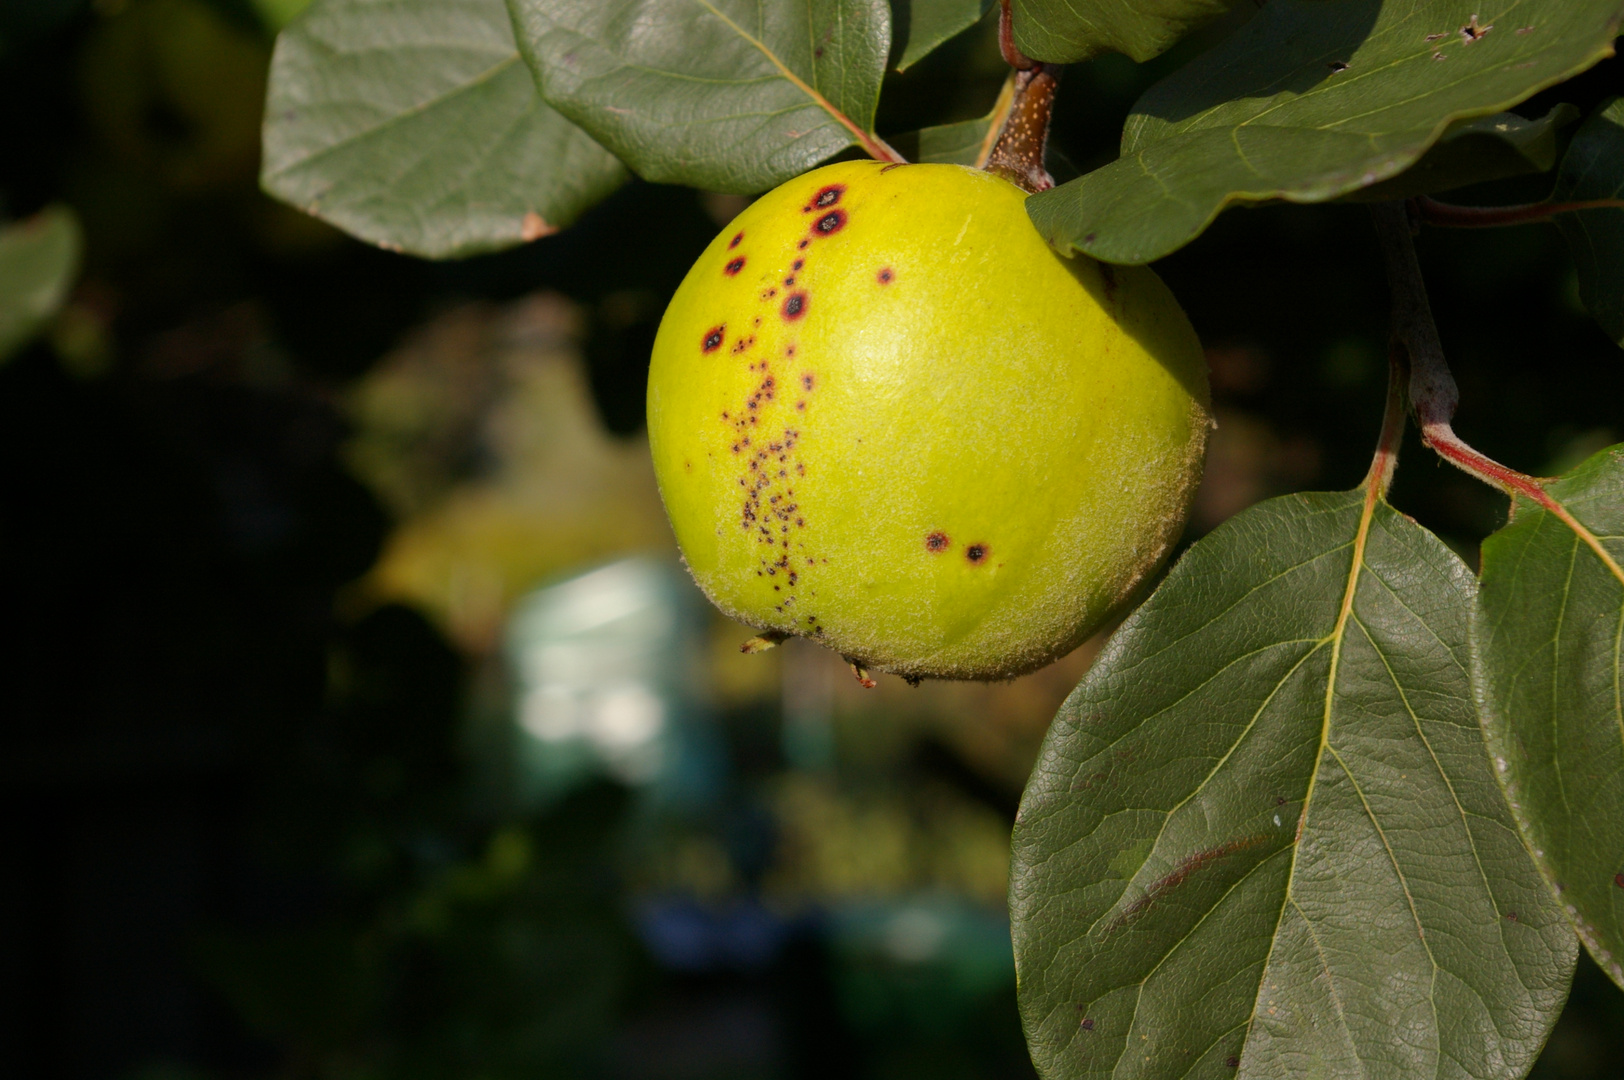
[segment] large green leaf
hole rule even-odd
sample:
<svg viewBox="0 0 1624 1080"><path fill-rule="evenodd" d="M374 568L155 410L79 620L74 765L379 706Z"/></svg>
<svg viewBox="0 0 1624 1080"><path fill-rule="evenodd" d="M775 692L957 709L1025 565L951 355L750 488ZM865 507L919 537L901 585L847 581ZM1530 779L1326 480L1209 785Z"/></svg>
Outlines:
<svg viewBox="0 0 1624 1080"><path fill-rule="evenodd" d="M1022 1013L1035 1061L1044 1077L1187 1078L1314 1078L1409 1080L1420 1077L1518 1078L1530 1066L1563 1002L1578 946L1530 860L1493 778L1471 698L1467 643L1475 587L1468 568L1436 538L1383 503L1356 492L1287 496L1247 510L1193 546L1153 596L1124 623L1054 721L1016 822L1011 901Z"/></svg>
<svg viewBox="0 0 1624 1080"><path fill-rule="evenodd" d="M1307 203L1329 200L1392 178L1406 170L1457 121L1497 113L1611 55L1620 17L1620 0L1574 0L1537 4L1522 0L1271 0L1253 19L1218 45L1146 92L1127 121L1119 160L1027 203L1036 226L1061 250L1076 249L1116 263L1144 263L1163 256L1195 238L1227 205L1278 199Z"/></svg>
<svg viewBox="0 0 1624 1080"><path fill-rule="evenodd" d="M0 361L4 361L19 347L27 342L60 307L78 272L82 243L80 228L72 211L62 206L52 206L28 219L0 228Z"/></svg>
<svg viewBox="0 0 1624 1080"><path fill-rule="evenodd" d="M851 145L880 146L871 128L890 43L890 12L884 0L509 0L523 51L547 101L611 149L646 179L749 194L775 186Z"/></svg>
<svg viewBox="0 0 1624 1080"><path fill-rule="evenodd" d="M372 243L429 257L455 257L512 246L561 228L624 181L625 167L592 139L542 102L519 55L503 0L319 0L280 34L274 54L267 96L262 184L269 193Z"/></svg>
<svg viewBox="0 0 1624 1080"><path fill-rule="evenodd" d="M906 70L940 45L974 24L993 6L994 0L892 0L898 42L901 46L901 55L897 65L897 71Z"/></svg>
<svg viewBox="0 0 1624 1080"><path fill-rule="evenodd" d="M1016 45L1024 54L1035 59L1059 63L1082 61L1107 52L1119 52L1141 62L1159 55L1190 31L1226 12L1238 0L1012 0L1013 26Z"/></svg>
<svg viewBox="0 0 1624 1080"><path fill-rule="evenodd" d="M1571 250L1576 265L1581 299L1592 315L1613 340L1624 347L1624 208L1603 208L1559 215L1556 221ZM1562 161L1552 199L1557 202L1624 199L1624 98L1612 98L1586 120L1572 140Z"/></svg>
<svg viewBox="0 0 1624 1080"><path fill-rule="evenodd" d="M1481 609L1475 625L1476 687L1492 754L1516 817L1540 867L1597 962L1624 987L1624 651L1624 582L1575 531L1541 507L1524 501L1510 524L1489 538L1482 548ZM1615 564L1624 562L1624 445L1599 452L1547 489L1607 550Z"/></svg>

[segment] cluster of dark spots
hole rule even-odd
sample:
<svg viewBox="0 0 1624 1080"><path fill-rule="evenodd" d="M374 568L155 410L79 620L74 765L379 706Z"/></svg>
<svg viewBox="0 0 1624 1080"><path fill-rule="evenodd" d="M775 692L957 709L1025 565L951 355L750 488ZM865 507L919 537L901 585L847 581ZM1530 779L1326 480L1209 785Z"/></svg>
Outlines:
<svg viewBox="0 0 1624 1080"><path fill-rule="evenodd" d="M746 258L742 256L733 259L726 264L723 271L729 276L733 276L743 269L746 263Z"/></svg>
<svg viewBox="0 0 1624 1080"><path fill-rule="evenodd" d="M804 373L801 377L801 383L804 389L808 391L812 390L814 386L814 376L810 373Z"/></svg>
<svg viewBox="0 0 1624 1080"><path fill-rule="evenodd" d="M757 338L753 335L748 335L750 336L737 339L730 351L735 355L739 354L747 350L755 344Z"/></svg>
<svg viewBox="0 0 1624 1080"><path fill-rule="evenodd" d="M744 232L740 231L734 236L733 236L728 245L728 249L731 250L737 247L744 237Z"/></svg>
<svg viewBox="0 0 1624 1080"><path fill-rule="evenodd" d="M770 287L761 294L761 300L768 300L776 296L778 291L777 287Z"/></svg>
<svg viewBox="0 0 1624 1080"><path fill-rule="evenodd" d="M719 325L708 330L702 341L702 351L707 354L713 352L721 346L724 338L725 326Z"/></svg>
<svg viewBox="0 0 1624 1080"><path fill-rule="evenodd" d="M820 217L813 225L813 229L818 235L827 236L839 231L848 221L847 215L844 210L836 209Z"/></svg>
<svg viewBox="0 0 1624 1080"><path fill-rule="evenodd" d="M965 553L968 560L974 565L979 565L985 561L988 555L988 549L985 544L977 543L968 546Z"/></svg>
<svg viewBox="0 0 1624 1080"><path fill-rule="evenodd" d="M884 267L878 271L876 276L879 283L883 285L888 284L894 279L894 271L889 267Z"/></svg>
<svg viewBox="0 0 1624 1080"><path fill-rule="evenodd" d="M804 316L808 305L808 294L802 290L788 295L782 305L781 312L783 319L791 321L798 320Z"/></svg>
<svg viewBox="0 0 1624 1080"><path fill-rule="evenodd" d="M925 546L928 551L938 553L946 550L950 545L949 537L943 531L935 531L925 536Z"/></svg>

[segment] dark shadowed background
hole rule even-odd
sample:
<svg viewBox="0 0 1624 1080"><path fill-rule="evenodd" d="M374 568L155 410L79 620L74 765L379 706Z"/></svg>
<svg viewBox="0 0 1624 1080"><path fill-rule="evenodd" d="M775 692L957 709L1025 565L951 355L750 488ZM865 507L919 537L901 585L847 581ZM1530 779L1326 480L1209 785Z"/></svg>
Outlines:
<svg viewBox="0 0 1624 1080"><path fill-rule="evenodd" d="M1018 1026L1003 896L1012 814L1048 719L1099 645L1011 685L858 688L835 659L799 646L746 658L735 647L749 632L710 613L681 572L655 496L640 424L647 355L664 303L699 250L744 201L634 182L568 231L503 255L435 265L369 248L260 195L256 182L261 94L274 32L299 0L7 0L0 4L0 220L67 203L87 235L83 276L46 336L0 367L0 605L10 626L0 697L0 1073L44 1080L468 1077L730 1078L1031 1076ZM1190 536L1274 493L1353 486L1367 465L1383 397L1385 288L1364 210L1333 205L1236 211L1160 266L1207 345L1219 424ZM1570 261L1554 228L1535 226L1489 233L1427 233L1419 242L1441 328L1461 385L1460 433L1500 461L1549 475L1624 437L1624 358L1581 311ZM879 127L886 134L984 114L1004 73L985 24L886 86ZM1136 94L1202 44L1199 37L1144 68L1114 57L1066 73L1054 126L1058 174L1104 163ZM1576 1080L1624 1075L1624 998L1583 958L1571 1000L1535 1075ZM1392 498L1467 557L1504 516L1504 500L1428 456L1411 438ZM1623 86L1613 60L1518 110L1534 117L1560 99L1587 109ZM1459 197L1517 201L1545 194L1538 176Z"/></svg>

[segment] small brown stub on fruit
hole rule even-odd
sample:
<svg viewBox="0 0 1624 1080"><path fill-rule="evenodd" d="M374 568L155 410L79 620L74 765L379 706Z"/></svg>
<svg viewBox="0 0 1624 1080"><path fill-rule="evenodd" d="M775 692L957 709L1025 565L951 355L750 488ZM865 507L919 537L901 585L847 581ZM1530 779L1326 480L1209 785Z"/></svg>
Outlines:
<svg viewBox="0 0 1624 1080"><path fill-rule="evenodd" d="M973 565L979 565L983 563L988 556L988 549L986 545L978 543L970 545L966 548L966 557Z"/></svg>
<svg viewBox="0 0 1624 1080"><path fill-rule="evenodd" d="M813 225L813 229L818 235L825 236L832 235L844 227L847 221L847 215L844 210L836 209L820 217Z"/></svg>
<svg viewBox="0 0 1624 1080"><path fill-rule="evenodd" d="M785 320L794 321L804 317L808 306L808 298L806 292L795 292L786 297L781 308L782 315Z"/></svg>
<svg viewBox="0 0 1624 1080"><path fill-rule="evenodd" d="M702 342L702 352L709 353L716 351L721 345L724 339L725 326L719 325L708 330Z"/></svg>
<svg viewBox="0 0 1624 1080"><path fill-rule="evenodd" d="M724 271L728 276L735 276L743 269L746 263L746 258L741 256L734 259L726 264Z"/></svg>
<svg viewBox="0 0 1624 1080"><path fill-rule="evenodd" d="M886 267L879 270L877 274L877 281L882 285L890 283L894 277L894 272L890 267Z"/></svg>
<svg viewBox="0 0 1624 1080"><path fill-rule="evenodd" d="M874 689L878 684L869 674L866 668L858 661L851 657L843 657L848 664L859 684L866 689ZM815 628L816 633L822 628Z"/></svg>
<svg viewBox="0 0 1624 1080"><path fill-rule="evenodd" d="M744 232L740 231L729 241L728 249L731 250L737 247L744 237Z"/></svg>
<svg viewBox="0 0 1624 1080"><path fill-rule="evenodd" d="M944 532L936 531L927 535L925 539L925 548L932 553L939 553L948 549L950 542L949 537Z"/></svg>

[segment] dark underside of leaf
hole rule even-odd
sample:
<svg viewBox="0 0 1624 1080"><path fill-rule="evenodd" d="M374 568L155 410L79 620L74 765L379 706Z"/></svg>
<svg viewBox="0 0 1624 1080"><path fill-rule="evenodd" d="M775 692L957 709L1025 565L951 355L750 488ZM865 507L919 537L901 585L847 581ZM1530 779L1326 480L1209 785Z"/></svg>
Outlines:
<svg viewBox="0 0 1624 1080"><path fill-rule="evenodd" d="M519 55L503 0L321 0L279 35L267 95L262 182L267 192L378 246L428 257L458 257L517 245L561 228L624 182L625 168L591 138L542 102Z"/></svg>
<svg viewBox="0 0 1624 1080"><path fill-rule="evenodd" d="M1513 522L1484 542L1481 609L1475 631L1477 662L1475 682L1496 763L1516 817L1541 868L1598 964L1624 987L1624 773L1624 585L1572 529L1537 505L1521 504ZM1624 445L1597 454L1548 489L1618 562L1624 562Z"/></svg>
<svg viewBox="0 0 1624 1080"><path fill-rule="evenodd" d="M1519 1077L1539 1050L1564 997L1577 946L1528 857L1491 774L1470 695L1466 642L1474 588L1468 569L1434 537L1389 508L1356 492L1278 498L1243 513L1195 545L1119 631L1055 720L1017 821L1011 895L1022 1013L1038 1070L1046 1077L1229 1078L1326 1078ZM1348 589L1364 519L1369 523L1353 589Z"/></svg>
<svg viewBox="0 0 1624 1080"><path fill-rule="evenodd" d="M1580 295L1586 307L1612 340L1624 347L1624 208L1605 208L1560 215L1556 220L1571 250L1578 275ZM1624 98L1614 98L1595 112L1576 133L1564 157L1552 197L1553 201L1583 201L1624 198Z"/></svg>
<svg viewBox="0 0 1624 1080"><path fill-rule="evenodd" d="M995 5L996 0L892 0L896 46L901 50L896 66L899 71L905 70L922 59L939 46L977 22Z"/></svg>
<svg viewBox="0 0 1624 1080"><path fill-rule="evenodd" d="M1531 120L1509 112L1453 124L1415 164L1391 180L1354 191L1347 198L1354 201L1385 201L1441 193L1460 187L1520 175L1549 171L1556 165L1560 132L1579 118L1579 111L1568 103L1559 103L1542 117Z"/></svg>
<svg viewBox="0 0 1624 1080"><path fill-rule="evenodd" d="M890 43L890 13L884 0L568 0L508 0L523 51L548 102L608 147L645 179L746 194L764 191L871 137L873 119Z"/></svg>
<svg viewBox="0 0 1624 1080"><path fill-rule="evenodd" d="M1218 45L1146 92L1127 121L1120 160L1028 201L1029 211L1040 230L1061 250L1076 249L1113 263L1143 263L1161 257L1195 238L1226 205L1273 200L1320 202L1392 179L1413 165L1455 122L1498 113L1610 55L1620 16L1617 0L1566 0L1561 4L1493 0L1471 7L1426 0L1273 0L1250 21Z"/></svg>

